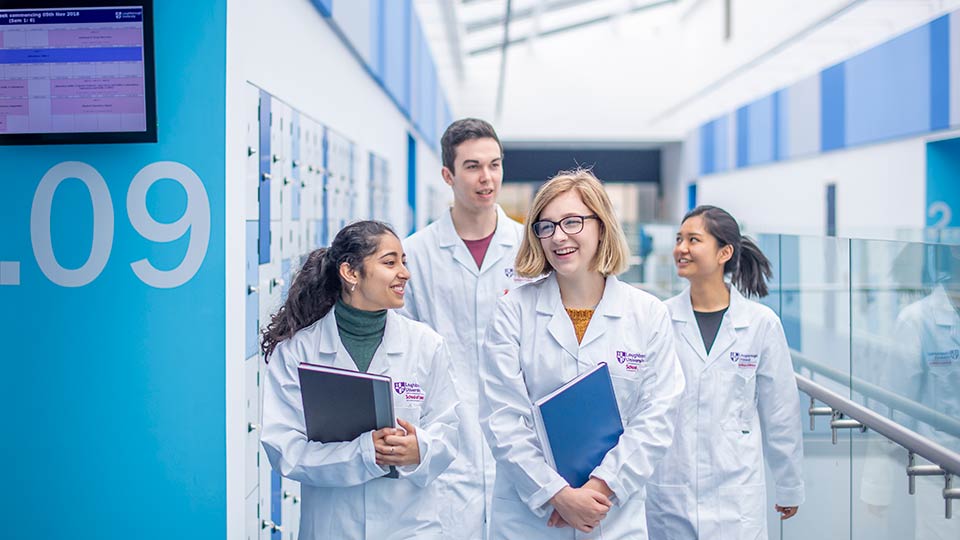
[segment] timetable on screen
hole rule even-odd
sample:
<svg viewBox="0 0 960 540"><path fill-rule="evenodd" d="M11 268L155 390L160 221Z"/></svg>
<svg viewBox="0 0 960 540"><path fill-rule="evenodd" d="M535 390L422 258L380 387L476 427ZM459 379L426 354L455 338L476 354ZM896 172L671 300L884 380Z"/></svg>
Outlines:
<svg viewBox="0 0 960 540"><path fill-rule="evenodd" d="M0 144L54 144L132 142L157 142L152 32L152 4L148 1L82 0L71 2L32 0L28 2L2 2L0 10Z"/></svg>

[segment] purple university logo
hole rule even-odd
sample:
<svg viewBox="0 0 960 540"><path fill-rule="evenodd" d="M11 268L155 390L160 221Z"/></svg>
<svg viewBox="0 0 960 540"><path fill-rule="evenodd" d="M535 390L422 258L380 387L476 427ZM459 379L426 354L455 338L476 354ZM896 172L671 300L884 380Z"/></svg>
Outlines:
<svg viewBox="0 0 960 540"><path fill-rule="evenodd" d="M394 386L396 393L400 394L404 394L406 390L406 383L404 382L396 382L395 381Z"/></svg>
<svg viewBox="0 0 960 540"><path fill-rule="evenodd" d="M736 352L731 352L730 355L730 360L735 363L739 362L740 357L740 353Z"/></svg>
<svg viewBox="0 0 960 540"><path fill-rule="evenodd" d="M616 357L618 364L625 364L626 372L636 372L646 361L646 354L640 353L616 350Z"/></svg>
<svg viewBox="0 0 960 540"><path fill-rule="evenodd" d="M513 267L508 267L504 269L505 276L508 278L513 278L515 274L515 271Z"/></svg>

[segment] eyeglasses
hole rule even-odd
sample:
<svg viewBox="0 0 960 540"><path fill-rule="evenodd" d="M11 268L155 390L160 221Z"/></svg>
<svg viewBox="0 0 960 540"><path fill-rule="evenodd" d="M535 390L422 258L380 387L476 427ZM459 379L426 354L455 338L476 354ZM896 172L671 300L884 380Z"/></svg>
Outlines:
<svg viewBox="0 0 960 540"><path fill-rule="evenodd" d="M546 239L552 237L555 233L558 225L564 233L568 235L572 235L580 233L583 228L585 219L600 219L595 215L588 216L567 216L560 221L542 220L538 220L532 224L532 229L536 237L540 239Z"/></svg>

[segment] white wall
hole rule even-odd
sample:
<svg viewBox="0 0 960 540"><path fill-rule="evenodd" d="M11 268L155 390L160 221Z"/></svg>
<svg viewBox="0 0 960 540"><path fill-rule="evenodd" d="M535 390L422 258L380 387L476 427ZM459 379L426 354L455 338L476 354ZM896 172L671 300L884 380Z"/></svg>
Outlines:
<svg viewBox="0 0 960 540"><path fill-rule="evenodd" d="M837 236L867 236L889 238L898 230L924 227L923 216L925 193L925 137L905 140L834 152L788 162L755 167L703 177L698 182L698 204L713 204L727 209L747 228L753 231L795 234L824 235L826 231L826 184L837 184Z"/></svg>

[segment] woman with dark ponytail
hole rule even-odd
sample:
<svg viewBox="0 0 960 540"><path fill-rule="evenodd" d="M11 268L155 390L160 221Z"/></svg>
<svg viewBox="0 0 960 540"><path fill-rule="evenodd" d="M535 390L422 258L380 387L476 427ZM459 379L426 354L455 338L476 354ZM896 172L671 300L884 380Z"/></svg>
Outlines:
<svg viewBox="0 0 960 540"><path fill-rule="evenodd" d="M764 459L775 477L775 508L783 520L793 516L804 499L802 472L802 433L799 398L787 342L780 320L771 309L745 297L762 297L768 293L766 281L772 276L770 263L753 241L742 235L735 219L727 212L714 206L699 206L684 216L673 252L679 276L689 280L689 288L667 302L676 338L677 351L687 384L681 400L673 445L647 485L647 515L650 539L714 539L751 540L767 538Z"/></svg>
<svg viewBox="0 0 960 540"><path fill-rule="evenodd" d="M261 347L269 363L264 388L262 444L275 471L301 483L302 493L300 538L376 538L381 539L442 538L433 480L451 464L459 446L457 402L450 375L449 354L441 337L425 325L393 312L404 305L404 289L409 277L400 240L388 225L373 220L350 224L338 233L329 248L312 251L290 287L286 301L262 332ZM367 432L350 442L324 443L307 440L298 370L301 361L390 376L394 382L393 398L398 427ZM392 466L398 469L399 479L383 478Z"/></svg>

